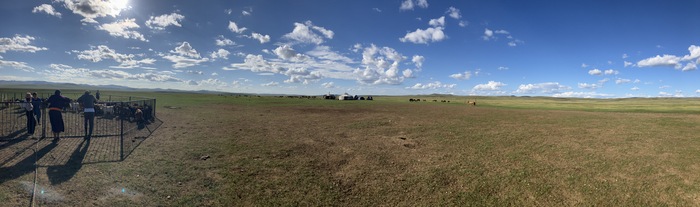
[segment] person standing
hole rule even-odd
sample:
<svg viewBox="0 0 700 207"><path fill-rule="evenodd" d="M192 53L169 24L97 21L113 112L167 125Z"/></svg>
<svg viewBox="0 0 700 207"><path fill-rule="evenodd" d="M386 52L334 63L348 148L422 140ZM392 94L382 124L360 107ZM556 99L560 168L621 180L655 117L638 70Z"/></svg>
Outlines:
<svg viewBox="0 0 700 207"><path fill-rule="evenodd" d="M33 97L31 102L34 110L34 116L36 117L36 121L38 125L41 125L41 105L43 101L41 98L39 98L37 93L33 91L32 95Z"/></svg>
<svg viewBox="0 0 700 207"><path fill-rule="evenodd" d="M46 103L48 103L49 111L49 117L54 138L53 141L55 142L59 141L60 132L65 132L63 119L62 115L61 110L69 105L71 101L69 98L62 96L60 90L56 90L55 93L46 100Z"/></svg>
<svg viewBox="0 0 700 207"><path fill-rule="evenodd" d="M95 94L95 98L98 100L100 100L100 93L98 89Z"/></svg>
<svg viewBox="0 0 700 207"><path fill-rule="evenodd" d="M32 103L32 94L29 92L27 92L23 103L20 103L20 105L25 111L25 113L27 121L26 128L27 126L27 134L32 137L35 131L36 121L34 115L34 111Z"/></svg>
<svg viewBox="0 0 700 207"><path fill-rule="evenodd" d="M96 97L92 96L89 91L85 91L85 92L82 96L77 99L77 101L84 109L84 121L85 135L85 139L90 139L94 128L95 107L95 103L97 103L97 101ZM89 132L88 129L88 125L89 127Z"/></svg>

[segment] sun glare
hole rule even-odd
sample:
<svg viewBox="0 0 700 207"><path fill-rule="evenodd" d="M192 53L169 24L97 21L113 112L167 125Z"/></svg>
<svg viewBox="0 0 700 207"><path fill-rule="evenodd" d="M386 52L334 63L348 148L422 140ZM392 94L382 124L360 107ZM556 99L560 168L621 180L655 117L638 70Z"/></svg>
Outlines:
<svg viewBox="0 0 700 207"><path fill-rule="evenodd" d="M128 0L111 0L110 3L112 8L119 11L127 8L128 6Z"/></svg>

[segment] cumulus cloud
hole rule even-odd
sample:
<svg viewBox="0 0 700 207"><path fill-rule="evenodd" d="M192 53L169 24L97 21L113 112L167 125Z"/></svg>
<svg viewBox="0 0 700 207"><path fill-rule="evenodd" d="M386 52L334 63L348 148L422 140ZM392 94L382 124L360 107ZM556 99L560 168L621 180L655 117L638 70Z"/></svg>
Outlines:
<svg viewBox="0 0 700 207"><path fill-rule="evenodd" d="M648 67L663 66L667 66L680 67L680 63L681 58L673 55L669 55L665 54L662 56L657 55L657 56L641 60L641 61L637 62L637 66L640 67Z"/></svg>
<svg viewBox="0 0 700 207"><path fill-rule="evenodd" d="M119 15L121 11L130 8L126 5L126 1L108 0L56 0L55 2L64 2L64 7L70 10L74 13L80 15L85 18L80 21L90 23L98 23L94 19L99 17L103 17L110 16L115 18Z"/></svg>
<svg viewBox="0 0 700 207"><path fill-rule="evenodd" d="M334 32L323 27L318 26L314 25L311 21L307 21L304 23L294 23L295 27L292 32L287 34L283 35L283 39L290 40L293 44L297 43L306 44L316 44L318 45L324 42L324 38L328 39L332 39L334 35ZM320 35L316 33L322 34Z"/></svg>
<svg viewBox="0 0 700 207"><path fill-rule="evenodd" d="M193 48L192 48L188 42L184 42L179 46L178 46L173 50L170 51L170 54L161 54L162 58L166 59L174 63L173 66L175 68L184 68L194 66L210 60L207 58L201 58L200 54Z"/></svg>
<svg viewBox="0 0 700 207"><path fill-rule="evenodd" d="M690 62L686 64L682 69L682 71L689 71L696 70L697 68L697 67L696 63Z"/></svg>
<svg viewBox="0 0 700 207"><path fill-rule="evenodd" d="M142 67L143 64L151 65L155 63L156 59L147 58L139 60L136 59L136 55L132 54L124 54L118 53L114 50L105 45L100 45L96 47L91 45L91 50L87 50L81 51L73 50L72 52L76 53L78 59L84 60L88 60L94 62L99 62L103 60L111 59L121 64L119 65L110 67L117 68L131 68Z"/></svg>
<svg viewBox="0 0 700 207"><path fill-rule="evenodd" d="M264 35L257 33L253 32L250 38L258 40L261 44L262 44L266 43L270 41L270 36L268 35Z"/></svg>
<svg viewBox="0 0 700 207"><path fill-rule="evenodd" d="M152 29L159 30L164 30L166 26L174 25L172 26L183 27L180 23L181 20L185 18L186 17L182 15L177 13L172 13L170 14L166 14L155 17L150 15L150 19L145 22L146 26Z"/></svg>
<svg viewBox="0 0 700 207"><path fill-rule="evenodd" d="M591 75L602 75L603 72L601 70L597 69L591 69L593 70L589 70L588 73Z"/></svg>
<svg viewBox="0 0 700 207"><path fill-rule="evenodd" d="M327 82L325 83L320 84L325 88L335 88L334 82Z"/></svg>
<svg viewBox="0 0 700 207"><path fill-rule="evenodd" d="M546 83L526 84L521 84L515 92L515 93L528 94L543 93L547 94L558 93L564 90L569 90L572 88L567 86L559 84L558 82L544 82Z"/></svg>
<svg viewBox="0 0 700 207"><path fill-rule="evenodd" d="M224 49L218 49L218 50L211 53L210 57L213 59L217 59L221 58L224 59L228 59L228 55L230 55L230 52Z"/></svg>
<svg viewBox="0 0 700 207"><path fill-rule="evenodd" d="M447 11L446 12L448 15L454 19L461 19L462 16L460 10L454 7L449 7Z"/></svg>
<svg viewBox="0 0 700 207"><path fill-rule="evenodd" d="M244 27L240 27L234 22L232 21L229 21L228 29L235 33L241 34L242 33L246 30L248 29Z"/></svg>
<svg viewBox="0 0 700 207"><path fill-rule="evenodd" d="M60 64L50 64L50 70L46 70L41 73L55 81L73 81L76 79L90 80L94 81L117 80L134 80L158 82L182 82L184 81L173 76L174 73L167 71L139 73L131 73L120 70L93 70L82 68L74 68L71 66Z"/></svg>
<svg viewBox="0 0 700 207"><path fill-rule="evenodd" d="M274 50L273 51L278 57L284 60L287 60L295 62L300 62L308 59L309 57L303 54L298 53L292 48L288 45L283 45L281 46L280 46Z"/></svg>
<svg viewBox="0 0 700 207"><path fill-rule="evenodd" d="M624 67L633 66L634 66L634 63L626 61L624 61Z"/></svg>
<svg viewBox="0 0 700 207"><path fill-rule="evenodd" d="M309 55L317 58L322 60L326 60L334 62L349 63L353 63L353 60L336 52L331 50L332 49L328 46L320 45L316 47L312 50L305 53Z"/></svg>
<svg viewBox="0 0 700 207"><path fill-rule="evenodd" d="M443 31L444 28L440 27L431 27L424 30L420 29L416 29L416 31L407 33L404 37L398 39L402 42L409 42L417 44L426 44L430 42L438 42L447 38Z"/></svg>
<svg viewBox="0 0 700 207"><path fill-rule="evenodd" d="M402 2L399 9L402 11L409 10L413 10L415 6L417 6L421 8L427 8L429 5L427 1L428 0L406 0Z"/></svg>
<svg viewBox="0 0 700 207"><path fill-rule="evenodd" d="M425 61L425 57L423 56L418 55L414 55L412 58L412 62L414 63L417 68L422 68L423 62Z"/></svg>
<svg viewBox="0 0 700 207"><path fill-rule="evenodd" d="M445 17L443 16L437 19L432 19L429 21L429 25L435 27L444 27L445 25Z"/></svg>
<svg viewBox="0 0 700 207"><path fill-rule="evenodd" d="M600 83L590 83L592 84L586 83L580 83L579 82L578 87L584 89L589 89L594 90L600 88L602 88L603 85Z"/></svg>
<svg viewBox="0 0 700 207"><path fill-rule="evenodd" d="M682 59L684 61L690 61L694 59L700 58L700 46L692 45L688 48L690 54L689 55L685 55Z"/></svg>
<svg viewBox="0 0 700 207"><path fill-rule="evenodd" d="M606 75L615 75L619 74L619 71L611 69L607 69L609 70L605 70L604 73Z"/></svg>
<svg viewBox="0 0 700 207"><path fill-rule="evenodd" d="M0 38L0 53L5 53L8 51L29 52L33 53L37 51L47 50L47 48L30 45L32 40L35 40L35 38L27 35L23 36L17 35L11 38L5 38L7 37Z"/></svg>
<svg viewBox="0 0 700 207"><path fill-rule="evenodd" d="M62 14L61 13L56 11L52 5L47 4L43 4L33 8L32 13L38 13L42 12L47 14L61 18Z"/></svg>
<svg viewBox="0 0 700 207"><path fill-rule="evenodd" d="M118 37L122 37L128 39L137 39L143 41L148 42L143 35L138 32L133 30L133 29L141 27L136 23L135 24L135 19L131 18L133 19L128 19L120 20L116 22L103 24L97 27L98 30L103 30L108 32L112 36Z"/></svg>
<svg viewBox="0 0 700 207"><path fill-rule="evenodd" d="M481 37L485 40L490 40L495 38L494 35L494 34L493 30L491 30L487 28L485 28L484 33L485 34Z"/></svg>
<svg viewBox="0 0 700 207"><path fill-rule="evenodd" d="M507 85L501 82L491 81L487 82L489 83L483 84L479 84L473 87L473 90L476 91L497 91L502 89L500 88Z"/></svg>
<svg viewBox="0 0 700 207"><path fill-rule="evenodd" d="M629 83L633 81L629 79L627 79L619 78L615 81L616 84L620 84Z"/></svg>
<svg viewBox="0 0 700 207"><path fill-rule="evenodd" d="M310 71L305 68L295 68L287 70L283 74L289 76L289 78L283 82L287 83L301 83L305 85L309 84L312 81L317 81L321 79L323 77L319 71Z"/></svg>
<svg viewBox="0 0 700 207"><path fill-rule="evenodd" d="M0 68L3 68L8 67L17 69L28 72L33 72L34 70L34 68L30 66L25 62L10 61L2 60L3 58L4 57L0 56Z"/></svg>
<svg viewBox="0 0 700 207"><path fill-rule="evenodd" d="M453 74L448 77L450 77L459 80L469 80L471 78L472 74L470 71L466 71L462 73Z"/></svg>
<svg viewBox="0 0 700 207"><path fill-rule="evenodd" d="M267 87L274 86L278 86L279 84L280 83L276 82L273 81L268 83L262 84L261 85L261 86L265 86Z"/></svg>
<svg viewBox="0 0 700 207"><path fill-rule="evenodd" d="M231 40L226 38L222 35L219 35L215 41L216 45L219 46L231 46L237 44Z"/></svg>
<svg viewBox="0 0 700 207"><path fill-rule="evenodd" d="M629 90L636 91L640 89L640 88L636 86L635 86Z"/></svg>
<svg viewBox="0 0 700 207"><path fill-rule="evenodd" d="M451 89L455 87L457 85L455 84L444 84L439 81L435 81L435 82L423 84L424 83L417 83L414 85L410 87L406 87L406 89L420 90L431 89L440 89L442 88L447 89Z"/></svg>
<svg viewBox="0 0 700 207"><path fill-rule="evenodd" d="M363 69L358 68L353 71L360 83L367 84L399 84L403 82L405 78L408 78L408 75L412 75L412 71L409 72L404 70L404 72L400 73L399 65L406 58L392 48L386 47L380 48L373 44L370 46L365 48L362 54L363 56L362 63L365 68Z"/></svg>
<svg viewBox="0 0 700 207"><path fill-rule="evenodd" d="M594 92L576 92L568 91L570 92L566 92L554 94L551 96L556 97L562 97L571 98L575 97L582 98L600 98L611 97L614 95L610 94L606 94Z"/></svg>

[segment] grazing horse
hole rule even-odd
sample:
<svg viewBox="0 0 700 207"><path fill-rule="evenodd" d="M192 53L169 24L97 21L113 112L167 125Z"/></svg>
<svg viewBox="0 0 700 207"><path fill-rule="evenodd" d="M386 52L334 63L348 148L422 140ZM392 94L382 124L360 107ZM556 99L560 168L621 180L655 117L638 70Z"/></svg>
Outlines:
<svg viewBox="0 0 700 207"><path fill-rule="evenodd" d="M476 101L468 101L467 104L474 106L476 106Z"/></svg>

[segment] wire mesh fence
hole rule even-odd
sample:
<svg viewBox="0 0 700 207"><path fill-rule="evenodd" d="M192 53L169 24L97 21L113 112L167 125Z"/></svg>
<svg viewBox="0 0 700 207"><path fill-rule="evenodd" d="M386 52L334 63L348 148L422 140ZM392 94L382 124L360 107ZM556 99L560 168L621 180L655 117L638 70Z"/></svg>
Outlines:
<svg viewBox="0 0 700 207"><path fill-rule="evenodd" d="M156 99L137 97L111 96L103 96L95 107L95 114L89 156L83 158L83 162L122 161L145 139L157 128L163 123L156 116ZM23 102L19 98L23 98L25 94L1 94L0 98L10 98L0 102L0 150L0 163L6 164L18 154L17 150L27 148L21 146L31 144L21 142L31 137L40 138L52 138L52 128L49 121L48 110L43 104L35 117L28 117L22 106ZM89 132L89 128L86 124L85 114L75 101L80 94L61 94L73 101L70 105L62 109L60 113L64 122L64 131L60 135L62 144L82 146L82 140ZM39 164L45 166L59 165L66 161L58 149L52 150L49 154L58 153L40 161ZM34 134L29 136L27 124L28 118L34 118L38 121ZM42 94L40 98L47 98L49 94Z"/></svg>

